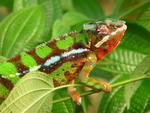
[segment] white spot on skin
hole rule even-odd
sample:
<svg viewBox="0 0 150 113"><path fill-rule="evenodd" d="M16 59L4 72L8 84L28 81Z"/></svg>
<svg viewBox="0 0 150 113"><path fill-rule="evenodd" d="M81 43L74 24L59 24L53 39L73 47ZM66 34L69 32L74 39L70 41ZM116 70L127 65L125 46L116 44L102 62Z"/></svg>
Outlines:
<svg viewBox="0 0 150 113"><path fill-rule="evenodd" d="M64 57L71 56L69 55L82 53L89 50L87 49L80 48L78 49L74 49L70 51L66 52L65 52L60 56Z"/></svg>
<svg viewBox="0 0 150 113"><path fill-rule="evenodd" d="M17 71L16 76L18 76L22 73L18 73Z"/></svg>
<svg viewBox="0 0 150 113"><path fill-rule="evenodd" d="M116 33L117 32L113 32L110 34L114 36Z"/></svg>
<svg viewBox="0 0 150 113"><path fill-rule="evenodd" d="M53 64L57 64L58 60L59 62L61 58L67 57L73 54L77 54L82 53L86 51L88 51L88 49L78 48L80 49L74 49L70 51L62 53L60 56L54 56L48 59L44 64L44 66L49 66ZM73 57L74 57L74 56L73 55Z"/></svg>
<svg viewBox="0 0 150 113"><path fill-rule="evenodd" d="M45 62L44 65L44 66L48 66L57 62L60 60L60 56L55 56L53 57L52 57Z"/></svg>
<svg viewBox="0 0 150 113"><path fill-rule="evenodd" d="M35 66L29 69L29 72L35 71L39 69L40 69L41 65L37 65L39 66Z"/></svg>

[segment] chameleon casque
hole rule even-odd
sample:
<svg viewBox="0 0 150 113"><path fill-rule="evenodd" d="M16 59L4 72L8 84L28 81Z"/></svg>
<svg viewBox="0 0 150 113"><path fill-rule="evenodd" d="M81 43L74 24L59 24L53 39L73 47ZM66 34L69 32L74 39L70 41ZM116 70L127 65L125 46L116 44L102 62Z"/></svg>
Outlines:
<svg viewBox="0 0 150 113"><path fill-rule="evenodd" d="M78 76L81 82L92 86L91 81L96 89L101 83L101 87L102 85L104 91L108 91L108 84L105 83L100 81L97 81L93 79L88 77L89 73L93 69L94 65L108 53L114 49L119 43L127 27L124 21L111 19L105 19L107 20L87 23L83 24L83 29L79 32L72 32L64 35L57 39L44 43L29 51L20 53L20 54L14 57L7 60L7 61L0 64L0 83L4 86L9 90L11 90L16 82L23 76L27 73L31 72L32 71L40 71L48 74L53 77L54 85L57 86L67 84L71 84L76 77ZM79 101L80 97L78 93L76 92L75 88L69 88L70 93L73 100L77 102Z"/></svg>

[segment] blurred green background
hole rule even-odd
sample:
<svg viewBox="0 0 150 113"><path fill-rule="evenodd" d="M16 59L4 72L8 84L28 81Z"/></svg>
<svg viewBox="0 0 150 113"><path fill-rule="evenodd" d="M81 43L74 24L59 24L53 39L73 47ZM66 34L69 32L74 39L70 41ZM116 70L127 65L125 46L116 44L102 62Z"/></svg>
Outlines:
<svg viewBox="0 0 150 113"><path fill-rule="evenodd" d="M20 53L21 51L30 49L36 46L41 43L52 39L65 33L72 31L78 31L83 23L93 20L102 20L108 18L122 19L126 21L128 28L123 39L122 40L120 45L111 53L98 63L90 75L98 79L102 78L112 82L115 82L128 79L137 77L142 75L149 74L150 68L150 0L0 0L0 56L7 59L15 55ZM124 87L119 87L114 90L111 94L97 94L89 98L91 99L84 98L83 102L81 107L75 107L71 101L67 102L56 104L53 109L53 113L73 113L75 112L86 113L150 113L150 80L146 80L136 83L127 85ZM62 98L62 95L57 95L56 99L57 98Z"/></svg>

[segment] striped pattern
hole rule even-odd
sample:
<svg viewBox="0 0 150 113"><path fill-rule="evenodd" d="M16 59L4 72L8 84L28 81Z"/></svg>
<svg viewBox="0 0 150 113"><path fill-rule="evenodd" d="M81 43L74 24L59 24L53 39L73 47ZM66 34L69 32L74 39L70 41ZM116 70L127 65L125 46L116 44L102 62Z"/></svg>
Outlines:
<svg viewBox="0 0 150 113"><path fill-rule="evenodd" d="M9 89L18 81L19 77L21 77L27 73L29 72L38 70L52 75L54 79L55 86L57 86L63 84L72 82L79 73L81 71L80 79L81 78L82 79L88 76L94 65L94 64L108 53L115 47L117 46L126 29L126 26L123 21L115 21L110 19L109 21L99 22L90 23L83 27L83 30L79 33L73 32L69 34L66 34L59 39L50 41L42 44L31 50L27 52L24 52L8 60L7 62L0 64L0 83L1 83ZM86 81L86 79L82 80L91 84L90 81ZM106 27L101 27L104 26Z"/></svg>
<svg viewBox="0 0 150 113"><path fill-rule="evenodd" d="M83 39L82 39L80 44L80 37L77 36L80 34L75 33L71 33L60 38L62 39L58 40L54 40L40 45L34 49L33 49L30 51L21 53L21 54L16 56L13 58L9 59L6 63L0 64L0 69L0 75L4 75L5 76L0 76L1 78L0 84L1 83L6 86L10 89L9 86L12 87L11 83L12 84L16 83L18 77L22 77L24 75L29 72L38 70L49 74L52 73L58 69L58 70L62 70L61 69L60 67L64 65L62 64L69 62L74 65L67 70L63 69L63 71L58 73L62 74L65 70L64 77L54 77L55 74L52 74L55 80L56 86L59 85L61 85L62 81L66 76L66 82L64 83L71 82L77 74L74 73L78 73L80 69L84 64L84 62L78 63L77 62L77 61L85 59L89 51L90 50L85 47L85 40L83 45L82 41L83 43ZM16 70L13 72L7 72L9 71L5 68L2 68L5 66L1 66L2 65L7 65L5 64L13 65L9 68L11 71ZM66 43L70 44L66 46L67 48L60 47L60 44L58 47L58 42L61 43ZM6 81L8 78L7 85L3 82L1 81ZM55 78L63 78L62 79L62 80L60 79L59 80ZM6 69L7 70L2 71L2 69ZM69 79L68 75L69 73L70 77L72 75ZM73 67L79 67L77 68L72 68ZM1 73L2 72L6 72L8 73ZM5 80L4 78L6 77L7 79ZM71 68L73 69L72 71Z"/></svg>

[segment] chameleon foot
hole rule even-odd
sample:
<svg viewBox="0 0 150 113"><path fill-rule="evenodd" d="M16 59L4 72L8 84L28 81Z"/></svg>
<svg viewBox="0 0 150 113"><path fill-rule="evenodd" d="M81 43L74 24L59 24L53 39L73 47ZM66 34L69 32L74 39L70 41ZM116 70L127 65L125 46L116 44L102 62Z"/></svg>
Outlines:
<svg viewBox="0 0 150 113"><path fill-rule="evenodd" d="M101 90L108 93L111 92L111 87L109 83L104 81L98 81L92 78L90 78L86 77L88 78L83 78L82 81L82 83L88 86L97 90Z"/></svg>
<svg viewBox="0 0 150 113"><path fill-rule="evenodd" d="M105 93L109 93L113 90L112 89L109 83L104 81L99 82L99 85L102 86L102 91L107 92Z"/></svg>
<svg viewBox="0 0 150 113"><path fill-rule="evenodd" d="M71 97L73 101L79 105L81 104L81 99L80 95L76 90L76 88L70 88L69 91Z"/></svg>

